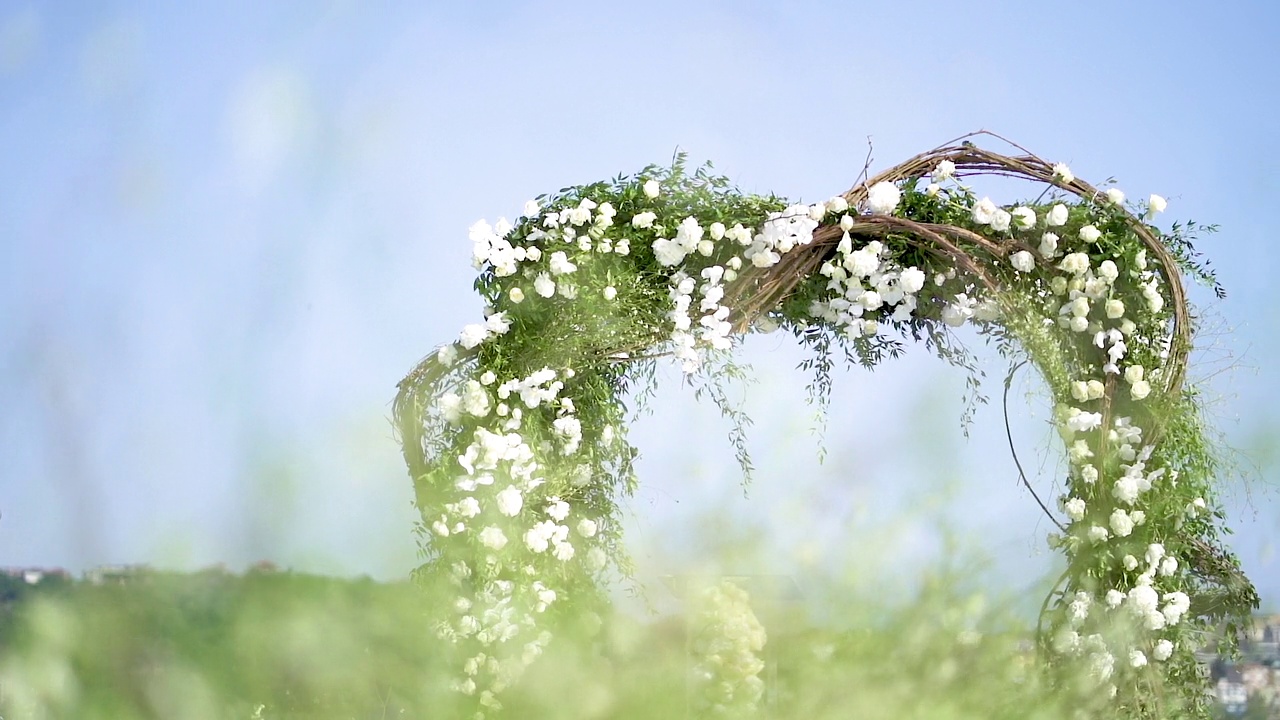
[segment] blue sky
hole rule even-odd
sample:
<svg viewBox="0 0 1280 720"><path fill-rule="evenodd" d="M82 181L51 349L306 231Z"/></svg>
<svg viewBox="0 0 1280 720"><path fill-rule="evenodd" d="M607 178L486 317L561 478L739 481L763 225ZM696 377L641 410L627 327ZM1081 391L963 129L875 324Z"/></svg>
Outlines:
<svg viewBox="0 0 1280 720"><path fill-rule="evenodd" d="M262 560L319 571L399 577L414 564L409 487L387 419L396 381L424 354L478 316L465 229L479 217L515 216L529 196L667 161L677 147L714 164L746 190L817 201L847 189L861 170L870 136L878 169L972 129L991 128L1096 182L1114 176L1133 198L1156 192L1170 198L1168 217L1218 223L1223 231L1202 243L1231 295L1222 303L1197 290L1205 329L1199 365L1215 421L1246 472L1223 486L1237 551L1273 606L1280 602L1275 401L1280 399L1271 216L1280 187L1277 82L1280 12L1261 2L1213 9L1190 3L823 3L819 2L475 3L22 3L0 5L0 566L146 562L183 567ZM864 577L904 577L941 554L947 527L1015 586L1046 574L1053 563L1033 501L1017 487L997 410L985 410L968 441L958 428L963 377L921 351L879 370L841 375L827 439L828 461L819 466L795 350L778 338L756 338L745 349L761 381L746 392L759 424L751 437L761 472L745 499L715 410L693 406L671 372L653 417L635 427L644 456L642 489L629 503L633 544L645 573L686 572L715 545L704 520L713 509L730 508L728 536L752 539L770 549L735 571L782 572L798 564L849 565ZM1038 471L1037 486L1050 495L1057 462L1034 381L1024 380L1014 400L1020 455ZM1003 368L991 357L989 392L997 393Z"/></svg>

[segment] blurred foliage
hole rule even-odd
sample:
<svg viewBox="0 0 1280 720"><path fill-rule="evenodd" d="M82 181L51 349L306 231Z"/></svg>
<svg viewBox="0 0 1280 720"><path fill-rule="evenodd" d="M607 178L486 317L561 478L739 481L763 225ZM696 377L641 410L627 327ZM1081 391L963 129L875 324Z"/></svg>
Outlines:
<svg viewBox="0 0 1280 720"><path fill-rule="evenodd" d="M0 717L128 720L134 718L453 718L460 697L442 682L456 671L438 664L445 656L429 627L422 596L433 588L287 573L174 573L139 571L120 582L42 584L31 588L7 583L0 635ZM1017 603L976 591L961 578L939 572L911 598L888 605L831 584L800 605L756 605L769 636L764 651L766 698L757 718L1066 718L1081 710L1102 718L1110 706L1104 699L1072 692L1059 678L1052 682L1038 672L1026 618L1007 609ZM690 668L685 621L679 615L641 619L620 613L600 623L557 629L557 640L504 699L508 718L689 718L686 676Z"/></svg>

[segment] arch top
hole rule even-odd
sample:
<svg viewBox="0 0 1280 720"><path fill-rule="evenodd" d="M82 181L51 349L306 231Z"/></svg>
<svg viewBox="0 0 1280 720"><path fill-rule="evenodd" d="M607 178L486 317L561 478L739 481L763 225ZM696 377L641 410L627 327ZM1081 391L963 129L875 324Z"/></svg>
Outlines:
<svg viewBox="0 0 1280 720"><path fill-rule="evenodd" d="M805 204L741 193L706 168L688 169L681 154L670 167L650 166L633 176L566 189L529 202L518 222L475 223L470 232L486 315L418 365L400 384L393 411L422 519L418 531L427 560L419 574L448 582L464 611L441 615L439 633L463 662L479 656L505 658L484 673L468 673L458 689L476 697L481 713L500 707L499 697L547 643L553 618L604 602L596 582L608 568L628 569L615 502L636 483L624 401L636 382L651 381L654 363L667 356L704 381L727 413L738 420L703 363L722 361L752 328L784 327L829 361L835 347L871 366L909 339L945 340L950 329L969 323L995 339L1003 355L1029 361L1041 372L1056 408L1054 421L1066 445L1066 477L1054 519L1064 531L1051 539L1069 568L1042 613L1041 655L1050 671L1081 667L1136 717L1167 711L1133 700L1154 687L1177 690L1177 701L1191 708L1199 696L1181 680L1193 659L1198 633L1224 618L1245 616L1258 598L1219 538L1225 529L1212 509L1218 467L1186 376L1193 329L1182 276L1212 280L1189 252L1196 227L1155 224L1167 202L1157 194L1135 204L1114 186L1103 190L1012 143L1016 156L980 148L974 140L1004 138L977 132L911 158L824 202ZM1005 204L977 196L964 180L985 174L1033 182L1036 199Z"/></svg>

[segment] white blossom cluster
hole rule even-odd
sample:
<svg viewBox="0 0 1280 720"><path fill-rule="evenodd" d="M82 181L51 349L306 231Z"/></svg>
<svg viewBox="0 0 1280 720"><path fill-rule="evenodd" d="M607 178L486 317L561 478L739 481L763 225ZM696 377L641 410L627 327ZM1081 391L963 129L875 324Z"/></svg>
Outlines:
<svg viewBox="0 0 1280 720"><path fill-rule="evenodd" d="M808 245L813 240L813 234L826 210L826 204L811 206L796 204L788 207L780 212L770 214L759 233L752 237L748 245L742 233L737 234L739 242L747 246L744 256L749 263L758 268L768 268L778 263L783 255L798 246Z"/></svg>
<svg viewBox="0 0 1280 720"><path fill-rule="evenodd" d="M1159 359L1167 358L1168 339L1160 276L1148 266L1145 249L1133 255L1108 257L1098 248L1108 239L1097 223L1087 222L1067 233L1072 211L1063 203L1055 203L1040 212L1027 206L1001 207L985 197L975 201L967 188L960 186L948 196L950 201L967 201L971 222L989 230L992 237L1023 246L1008 254L1014 282L1025 282L1044 303L1045 323L1068 333L1083 335L1102 357L1090 374L1070 380L1054 416L1059 431L1067 443L1072 482L1059 504L1068 521L1068 553L1092 552L1111 543L1129 543L1148 522L1147 494L1163 482L1175 482L1176 474L1154 462L1155 446L1143 443L1143 430L1129 417L1114 417L1105 429L1103 407L1108 382L1118 382L1129 402L1146 401L1161 373L1130 360L1131 348L1164 347ZM1134 669L1171 658L1177 637L1164 634L1179 624L1189 611L1189 598L1177 588L1178 561L1158 542L1148 543L1144 559L1117 553L1126 579L1120 587L1108 588L1097 598L1082 590L1066 602L1065 622L1057 628L1053 645L1061 653L1082 657L1098 682L1111 682L1119 661ZM943 321L954 326L983 313L982 302L958 293L943 310ZM1116 625L1115 613L1122 613L1146 633L1131 641L1114 639L1107 629ZM926 195L939 197L943 182L954 179L955 165L944 160L934 171ZM1114 187L1101 196L1102 207L1123 205L1125 195ZM1053 168L1055 180L1071 185L1075 179L1069 167L1060 163ZM1149 218L1168 207L1163 197L1151 195L1145 215ZM1198 513L1205 503L1189 505L1187 515ZM1107 456L1100 457L1103 434ZM1142 300L1134 303L1133 287ZM934 278L942 286L946 278Z"/></svg>
<svg viewBox="0 0 1280 720"><path fill-rule="evenodd" d="M456 459L452 500L443 504L439 516L428 527L437 538L463 538L479 549L480 562L457 560L449 573L458 590L453 618L436 625L440 639L482 649L466 661L455 687L459 692L477 697L481 709L495 711L502 707L498 697L542 651L552 636L538 624L537 617L563 597L554 567L573 561L579 548L586 548L588 567L598 570L604 563L604 550L593 543L599 530L596 520L574 513L569 502L559 497L539 495L545 481L539 458L549 453L563 457L578 453L583 433L572 399L563 395L566 381L574 376L573 370L544 369L499 383L494 372L486 370L439 397L439 410L446 421L470 433L470 441ZM531 412L550 411L550 427L555 443L534 448L522 434ZM493 576L496 568L517 567L520 581ZM440 362L456 362L458 348L449 345L437 355Z"/></svg>
<svg viewBox="0 0 1280 720"><path fill-rule="evenodd" d="M878 322L863 315L890 310L894 321L906 321L917 308L917 295L925 285L926 274L916 266L901 268L888 257L880 241L872 241L857 250L853 249L850 234L846 229L833 258L823 263L819 273L828 278L827 289L831 294L828 299L814 302L809 309L809 314L833 324L850 338L875 335L878 330ZM852 226L851 218L846 214L841 220L842 227Z"/></svg>
<svg viewBox="0 0 1280 720"><path fill-rule="evenodd" d="M767 640L766 632L751 608L748 593L728 580L701 591L697 598L698 610L691 619L691 659L697 709L715 716L741 717L751 714L757 707L763 695L765 685L758 675L766 666L760 656Z"/></svg>

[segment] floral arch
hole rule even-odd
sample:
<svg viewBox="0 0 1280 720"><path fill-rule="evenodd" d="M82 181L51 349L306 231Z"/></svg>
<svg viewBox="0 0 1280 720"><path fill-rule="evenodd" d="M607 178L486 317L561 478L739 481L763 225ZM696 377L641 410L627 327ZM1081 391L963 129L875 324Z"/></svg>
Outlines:
<svg viewBox="0 0 1280 720"><path fill-rule="evenodd" d="M899 351L905 339L923 340L946 357L954 351L948 329L972 322L1011 360L1035 366L1053 396L1054 421L1067 447L1068 471L1056 509L1043 508L1061 529L1050 541L1067 559L1067 571L1045 601L1037 647L1046 668L1080 668L1125 717L1164 717L1176 709L1204 712L1203 684L1192 656L1209 628L1247 614L1258 598L1220 539L1223 517L1212 502L1216 463L1186 371L1195 323L1184 290L1183 275L1216 285L1191 248L1197 225L1155 226L1167 202L1157 195L1133 204L1115 187L1103 190L1013 144L1019 155L1001 155L973 144L999 137L979 132L912 158L823 203L792 204L773 196L744 195L704 168L689 173L680 156L671 168L649 167L637 175L563 190L528 203L520 220L471 227L478 291L487 303L486 316L419 364L400 384L394 414L421 513L422 576L448 579L452 599L437 612L437 632L457 657L456 689L473 698L479 715L501 710L503 693L552 640L553 618L605 604L598 580L610 567L628 573L615 502L637 483L623 399L670 356L737 421L715 381L734 368L730 360L736 337L755 329L784 328L813 350L821 400L836 351L869 367ZM963 180L985 174L1028 180L1038 197L1006 206L976 195Z"/></svg>

